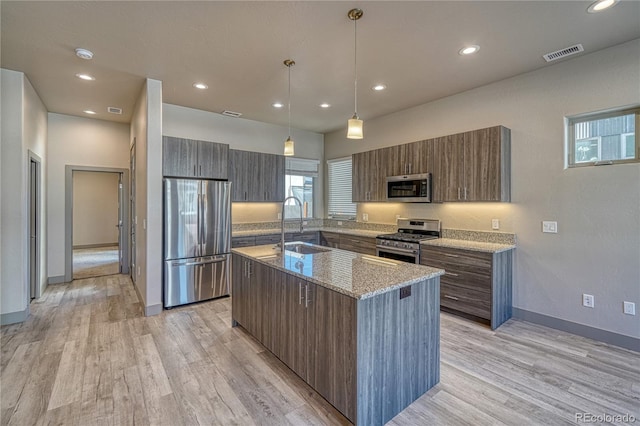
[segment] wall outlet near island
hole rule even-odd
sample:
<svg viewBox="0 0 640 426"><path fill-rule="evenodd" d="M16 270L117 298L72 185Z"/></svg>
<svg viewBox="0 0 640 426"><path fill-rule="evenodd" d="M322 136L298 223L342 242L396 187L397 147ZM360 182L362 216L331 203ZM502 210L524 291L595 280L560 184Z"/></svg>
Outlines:
<svg viewBox="0 0 640 426"><path fill-rule="evenodd" d="M282 219L282 213L277 213L277 219L280 220Z"/></svg>
<svg viewBox="0 0 640 426"><path fill-rule="evenodd" d="M499 230L500 228L499 219L492 219L492 229L495 230Z"/></svg>
<svg viewBox="0 0 640 426"><path fill-rule="evenodd" d="M623 304L623 313L629 315L635 315L635 303L631 302L624 301Z"/></svg>
<svg viewBox="0 0 640 426"><path fill-rule="evenodd" d="M593 308L594 308L594 295L584 294L582 295L583 303L582 303L584 307Z"/></svg>

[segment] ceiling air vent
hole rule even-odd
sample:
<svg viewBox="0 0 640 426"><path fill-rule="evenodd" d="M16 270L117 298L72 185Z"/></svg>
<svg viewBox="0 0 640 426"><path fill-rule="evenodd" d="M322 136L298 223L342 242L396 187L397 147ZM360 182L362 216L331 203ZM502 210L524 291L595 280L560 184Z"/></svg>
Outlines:
<svg viewBox="0 0 640 426"><path fill-rule="evenodd" d="M115 114L122 115L122 108L114 107L108 107L107 110L110 113Z"/></svg>
<svg viewBox="0 0 640 426"><path fill-rule="evenodd" d="M542 55L546 62L550 62L567 57L584 51L582 44L577 44L572 46L556 51Z"/></svg>
<svg viewBox="0 0 640 426"><path fill-rule="evenodd" d="M242 113L226 110L225 109L222 113L222 115L228 116L230 117L237 118L241 116L242 114Z"/></svg>

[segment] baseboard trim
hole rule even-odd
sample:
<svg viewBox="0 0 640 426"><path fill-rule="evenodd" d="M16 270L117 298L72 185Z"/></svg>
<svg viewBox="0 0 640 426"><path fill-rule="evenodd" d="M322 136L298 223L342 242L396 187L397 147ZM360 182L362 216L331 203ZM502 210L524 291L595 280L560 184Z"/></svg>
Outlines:
<svg viewBox="0 0 640 426"><path fill-rule="evenodd" d="M65 276L63 275L59 276L56 276L48 277L47 282L47 284L60 284L65 282Z"/></svg>
<svg viewBox="0 0 640 426"><path fill-rule="evenodd" d="M163 310L163 308L162 304L157 304L155 305L146 306L145 309L145 316L152 316L160 314Z"/></svg>
<svg viewBox="0 0 640 426"><path fill-rule="evenodd" d="M29 314L29 307L27 306L24 311L19 311L15 312L0 314L0 325L6 325L18 323L23 322L28 318Z"/></svg>
<svg viewBox="0 0 640 426"><path fill-rule="evenodd" d="M72 246L72 249L85 249L92 248L113 247L118 247L118 242L113 242L115 243L102 243L94 244L80 245L76 245Z"/></svg>
<svg viewBox="0 0 640 426"><path fill-rule="evenodd" d="M522 320L552 328L613 345L635 351L640 352L640 339L596 328L549 316L513 307L513 317Z"/></svg>

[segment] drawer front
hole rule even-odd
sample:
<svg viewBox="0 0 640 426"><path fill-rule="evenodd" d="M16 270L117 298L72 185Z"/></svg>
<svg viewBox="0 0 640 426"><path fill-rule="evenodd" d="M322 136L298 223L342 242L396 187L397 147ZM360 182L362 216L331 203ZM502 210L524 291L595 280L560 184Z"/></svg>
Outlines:
<svg viewBox="0 0 640 426"><path fill-rule="evenodd" d="M306 232L302 233L290 233L285 235L285 241L298 241L305 242L313 244L318 244L318 232Z"/></svg>
<svg viewBox="0 0 640 426"><path fill-rule="evenodd" d="M473 290L463 287L448 284L443 282L441 285L441 298L440 300L441 306L459 311L489 320L491 319L491 295L485 292Z"/></svg>
<svg viewBox="0 0 640 426"><path fill-rule="evenodd" d="M445 275L441 276L441 282L450 284L476 291L480 291L491 294L492 279L490 275L486 274L482 271L478 271L478 273L474 273L462 270L458 270L453 267L449 267L449 265L437 266L437 267L445 270Z"/></svg>
<svg viewBox="0 0 640 426"><path fill-rule="evenodd" d="M340 249L352 251L364 254L376 255L376 245L375 238L371 238L340 235Z"/></svg>
<svg viewBox="0 0 640 426"><path fill-rule="evenodd" d="M422 246L421 250L421 258L427 265L444 263L457 266L460 269L468 270L472 272L477 271L481 268L487 269L489 275L491 273L493 254L468 250L439 247Z"/></svg>
<svg viewBox="0 0 640 426"><path fill-rule="evenodd" d="M320 232L320 244L330 247L338 248L340 241L340 235L338 234L327 232Z"/></svg>

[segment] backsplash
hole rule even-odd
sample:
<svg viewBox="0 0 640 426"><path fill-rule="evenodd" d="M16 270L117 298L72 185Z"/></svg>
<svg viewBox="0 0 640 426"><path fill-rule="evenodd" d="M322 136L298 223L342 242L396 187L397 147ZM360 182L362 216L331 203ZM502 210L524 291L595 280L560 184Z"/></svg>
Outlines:
<svg viewBox="0 0 640 426"><path fill-rule="evenodd" d="M385 224L368 222L359 222L351 220L324 219L324 226L334 228L356 229L386 232L394 232L398 229L396 225ZM339 226L339 222L341 223Z"/></svg>
<svg viewBox="0 0 640 426"><path fill-rule="evenodd" d="M473 241L480 242L515 245L516 243L516 234L508 233L465 230L455 229L441 229L441 237L451 239Z"/></svg>

